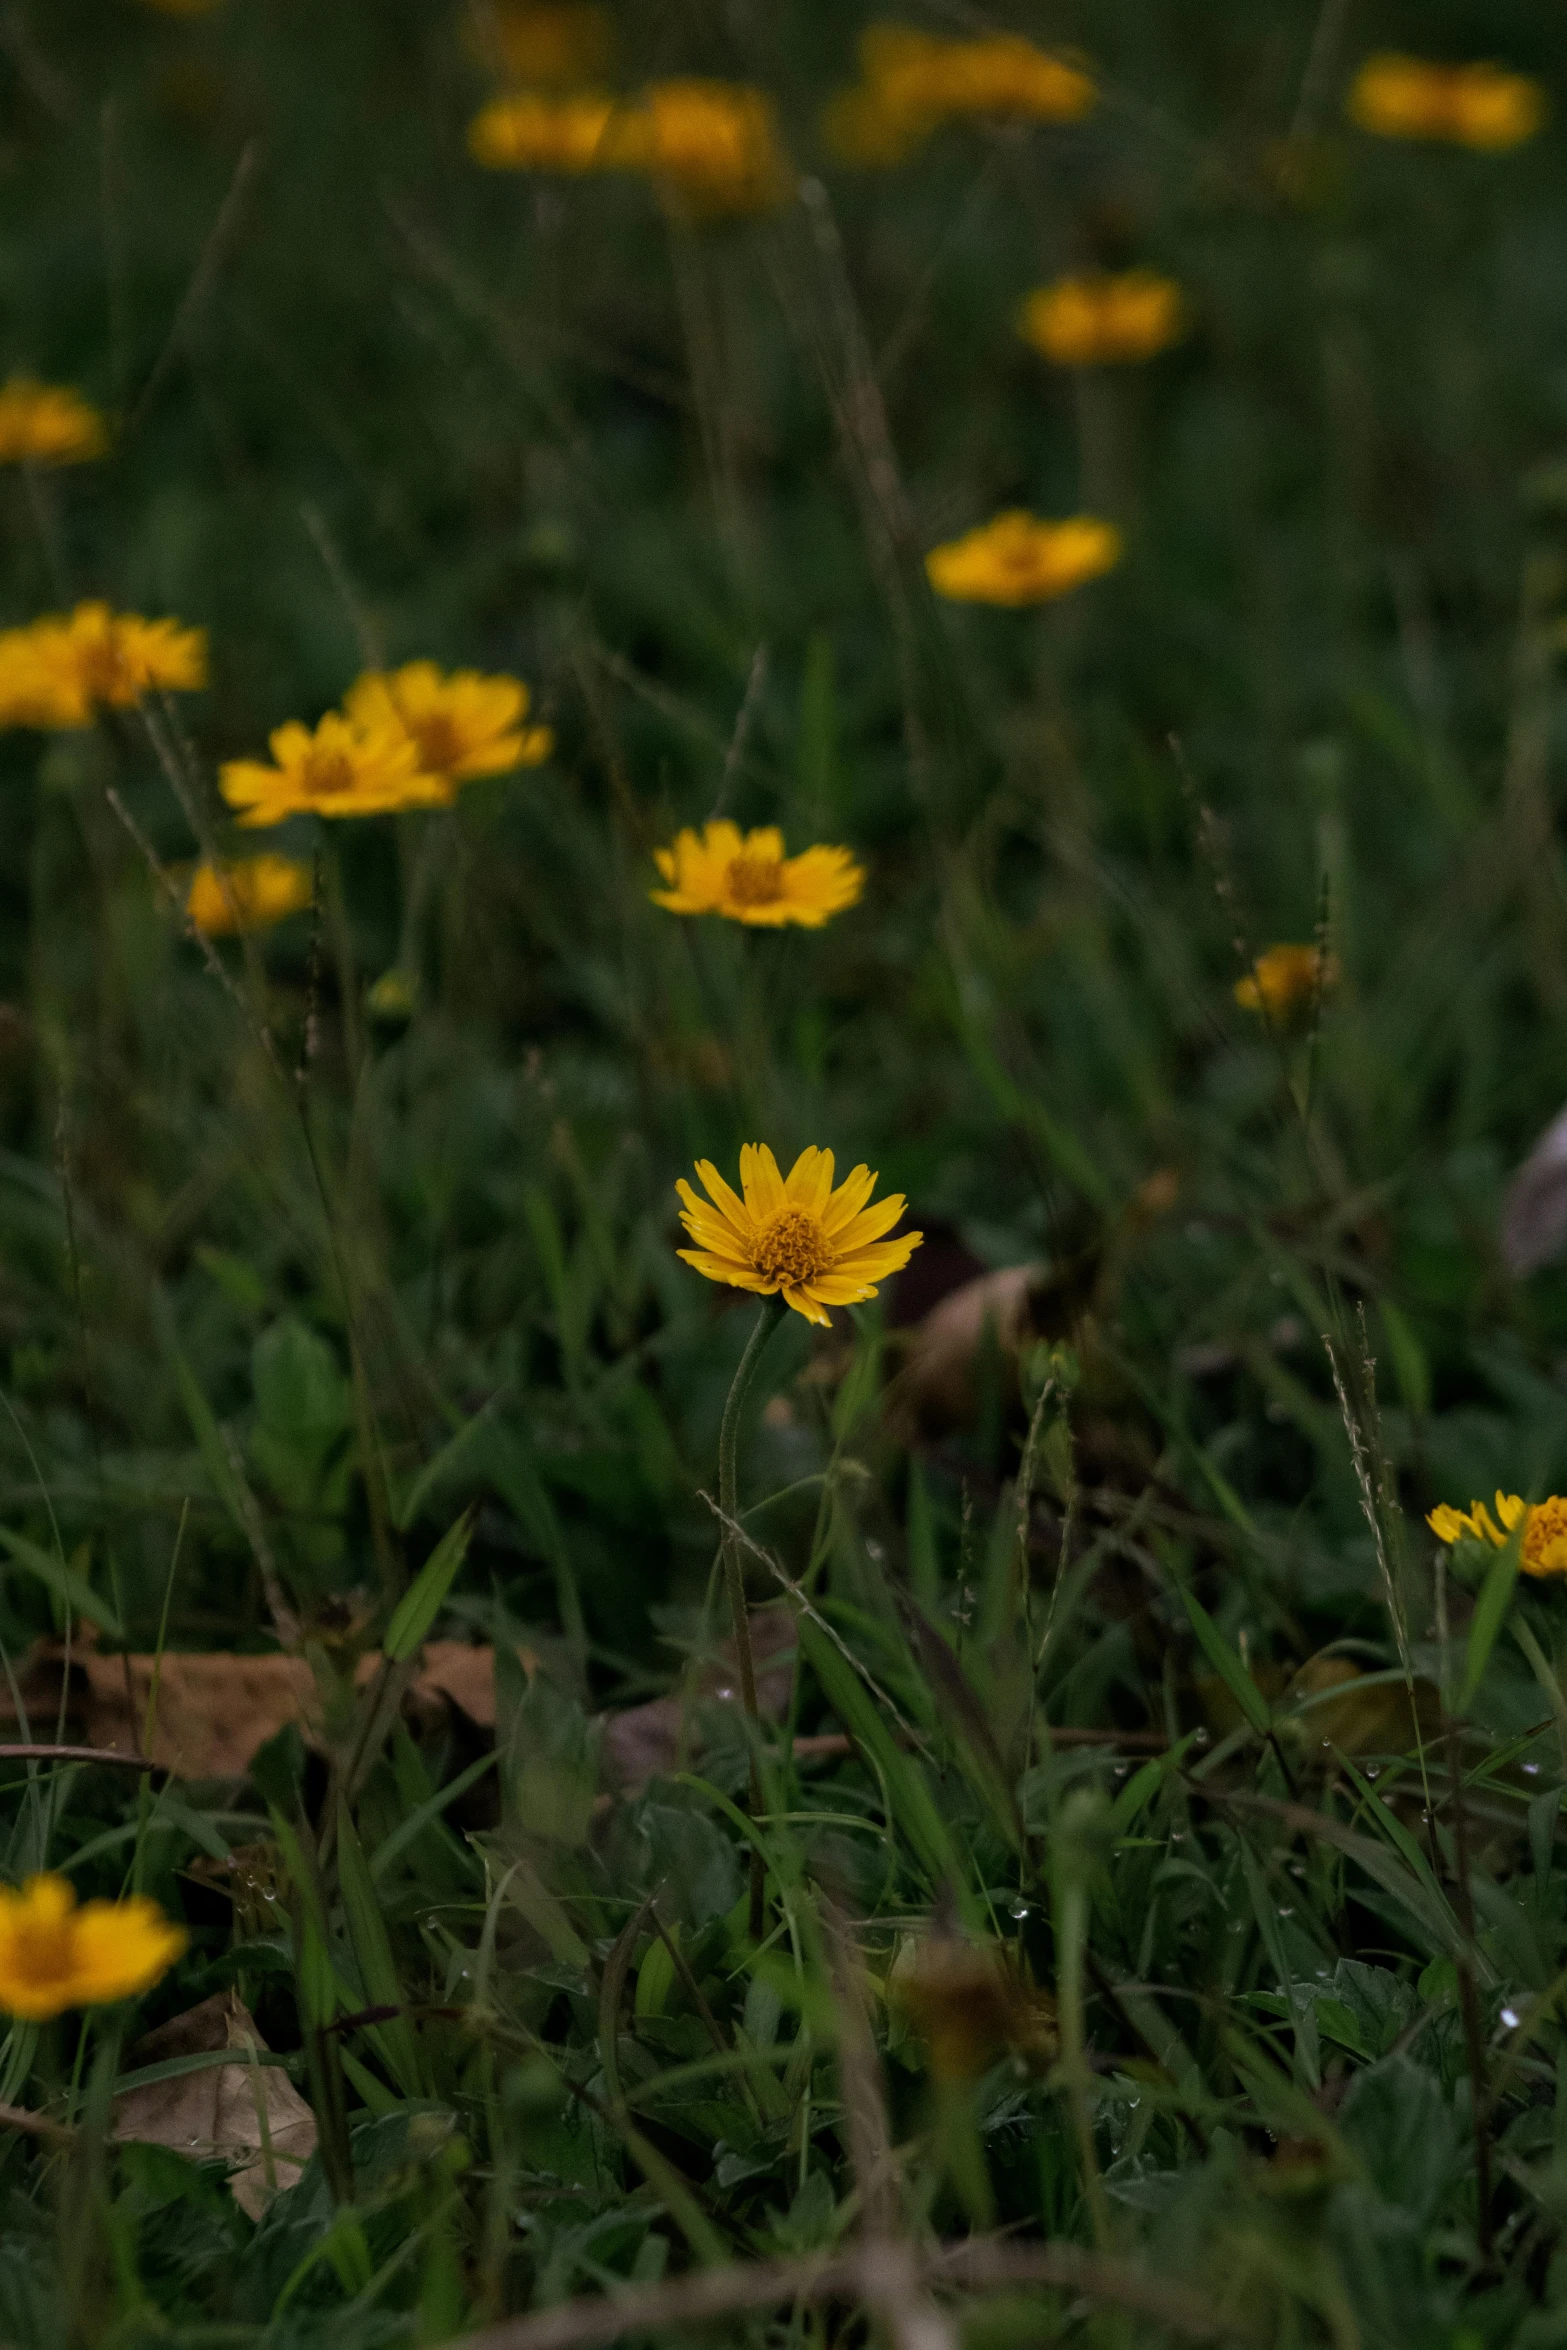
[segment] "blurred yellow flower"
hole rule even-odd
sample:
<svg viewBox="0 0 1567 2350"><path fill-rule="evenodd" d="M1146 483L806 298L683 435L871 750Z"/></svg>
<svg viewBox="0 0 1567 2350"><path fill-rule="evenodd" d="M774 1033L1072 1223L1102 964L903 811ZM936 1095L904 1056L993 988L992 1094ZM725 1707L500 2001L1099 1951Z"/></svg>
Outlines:
<svg viewBox="0 0 1567 2350"><path fill-rule="evenodd" d="M1356 74L1347 100L1349 116L1361 129L1386 138L1444 141L1480 150L1503 150L1527 141L1542 128L1547 112L1546 92L1540 82L1489 63L1446 65L1399 53L1383 53L1367 58Z"/></svg>
<svg viewBox="0 0 1567 2350"><path fill-rule="evenodd" d="M1304 1010L1336 984L1341 974L1339 960L1316 945L1282 944L1267 948L1234 987L1234 999L1241 1008L1261 1013L1275 1020L1285 1020Z"/></svg>
<svg viewBox="0 0 1567 2350"><path fill-rule="evenodd" d="M343 705L349 721L366 732L401 729L415 743L422 773L459 783L543 762L554 747L550 728L523 726L530 699L528 686L508 674L484 675L471 669L444 673L434 662L421 659L390 673L366 673L350 690Z"/></svg>
<svg viewBox="0 0 1567 2350"><path fill-rule="evenodd" d="M13 376L0 389L0 463L33 462L47 464L68 464L102 457L108 444L103 418L72 388L46 385L26 376Z"/></svg>
<svg viewBox="0 0 1567 2350"><path fill-rule="evenodd" d="M335 712L326 714L313 731L295 720L278 727L268 738L274 764L245 760L226 762L220 770L220 790L245 827L267 827L303 812L330 818L362 817L420 806L447 804L456 797L456 781L422 772L417 743L399 724L368 729Z"/></svg>
<svg viewBox="0 0 1567 2350"><path fill-rule="evenodd" d="M197 865L191 877L185 908L194 927L207 936L225 936L266 928L308 905L314 891L310 865L269 853L219 866L207 861Z"/></svg>
<svg viewBox="0 0 1567 2350"><path fill-rule="evenodd" d="M586 0L556 0L556 4L531 4L531 0L499 0L486 11L490 43L505 71L517 82L534 85L567 85L591 82L608 70L613 52L613 33L607 10Z"/></svg>
<svg viewBox="0 0 1567 2350"><path fill-rule="evenodd" d="M1518 1495L1507 1495L1498 1490L1495 1496L1496 1524L1483 1502L1475 1501L1467 1514L1444 1504L1429 1513L1427 1522L1443 1543L1449 1545L1466 1536L1503 1547L1522 1519L1525 1523L1520 1555L1521 1571L1536 1578L1567 1574L1567 1499L1552 1495L1536 1505L1526 1505Z"/></svg>
<svg viewBox="0 0 1567 2350"><path fill-rule="evenodd" d="M31 1876L19 1891L0 1887L0 2010L24 2021L44 2021L74 2007L107 2004L151 1988L182 1953L188 1939L182 1929L170 1923L152 1900L140 1896L121 1901L91 1900L78 1907L74 1888L60 1875Z"/></svg>
<svg viewBox="0 0 1567 2350"><path fill-rule="evenodd" d="M1178 341L1185 323L1181 290L1175 282L1146 269L1115 274L1063 278L1026 296L1018 326L1022 336L1053 364L1066 368L1146 361Z"/></svg>
<svg viewBox="0 0 1567 2350"><path fill-rule="evenodd" d="M602 92L582 92L555 98L526 90L497 98L484 105L469 127L467 148L475 161L488 168L560 173L583 173L609 165L608 134L618 110L616 99Z"/></svg>
<svg viewBox="0 0 1567 2350"><path fill-rule="evenodd" d="M1079 120L1093 109L1099 95L1090 76L1075 65L1041 50L1020 35L1002 34L953 40L892 24L868 27L860 41L861 82L835 96L825 112L824 127L829 143L845 161L871 165L901 162L942 122L956 118L1017 119L1056 123Z"/></svg>
<svg viewBox="0 0 1567 2350"><path fill-rule="evenodd" d="M973 2080L1007 2047L1042 2067L1060 2051L1055 2000L1023 1979L1010 1952L998 1944L979 1944L956 1936L931 1933L899 1958L888 1978L888 1997L904 2009L928 2044L932 2074L943 2080Z"/></svg>
<svg viewBox="0 0 1567 2350"><path fill-rule="evenodd" d="M932 549L925 560L928 575L935 592L947 599L1020 607L1054 599L1114 567L1122 551L1121 534L1112 524L1086 515L1057 522L1041 520L1023 510L1008 510L956 540Z"/></svg>
<svg viewBox="0 0 1567 2350"><path fill-rule="evenodd" d="M65 616L46 616L24 628L0 632L0 725L64 729L85 728L101 709L136 707L149 691L195 691L206 683L206 639L204 630L186 628L173 619L149 620L138 614L116 614L106 603L89 600Z"/></svg>
<svg viewBox="0 0 1567 2350"><path fill-rule="evenodd" d="M902 1194L867 1206L878 1177L862 1164L834 1190L834 1154L811 1145L801 1155L785 1179L767 1145L745 1145L740 1156L742 1196L737 1196L710 1161L698 1161L695 1169L713 1204L700 1198L683 1178L676 1186L682 1205L681 1221L696 1247L676 1253L711 1280L766 1295L782 1294L787 1305L813 1323L828 1324L828 1308L859 1302L875 1295L878 1284L903 1267L924 1236L918 1232L884 1238L906 1209Z"/></svg>
<svg viewBox="0 0 1567 2350"><path fill-rule="evenodd" d="M747 85L700 79L673 79L651 84L640 103L627 109L611 136L615 160L626 167L644 169L668 197L701 213L743 213L765 210L781 202L789 193L790 177L770 101L762 91Z"/></svg>
<svg viewBox="0 0 1567 2350"><path fill-rule="evenodd" d="M748 925L818 927L859 900L866 876L847 848L817 845L791 858L786 856L783 833L775 827L756 828L743 836L733 821L719 819L708 822L700 833L685 827L670 847L654 850L655 863L669 888L650 892L653 902L679 914L716 913Z"/></svg>

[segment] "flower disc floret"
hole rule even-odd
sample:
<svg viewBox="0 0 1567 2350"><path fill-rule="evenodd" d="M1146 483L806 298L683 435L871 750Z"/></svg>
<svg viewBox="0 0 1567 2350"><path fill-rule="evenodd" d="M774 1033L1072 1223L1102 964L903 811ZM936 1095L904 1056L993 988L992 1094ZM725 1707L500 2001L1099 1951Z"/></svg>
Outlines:
<svg viewBox="0 0 1567 2350"><path fill-rule="evenodd" d="M93 1900L78 1906L73 1886L58 1874L31 1877L19 1891L0 1887L0 2010L24 2021L43 2021L74 2007L111 2003L150 1988L185 1949L186 1937L150 1899L138 1896L122 1901Z"/></svg>
<svg viewBox="0 0 1567 2350"><path fill-rule="evenodd" d="M704 1201L684 1179L675 1186L682 1203L681 1221L696 1247L677 1253L711 1280L765 1295L782 1295L787 1305L812 1323L828 1324L829 1308L860 1302L876 1294L878 1284L903 1267L924 1236L917 1232L887 1237L906 1209L903 1195L893 1195L870 1206L877 1176L862 1163L835 1190L833 1154L813 1146L804 1151L785 1178L768 1146L747 1144L740 1156L741 1190L738 1196L710 1161L698 1161L696 1171L709 1196Z"/></svg>
<svg viewBox="0 0 1567 2350"><path fill-rule="evenodd" d="M713 913L753 926L817 928L861 898L866 874L847 848L819 844L791 858L786 854L784 836L777 827L761 827L744 834L728 819L715 819L698 831L683 828L671 846L654 851L655 861L668 888L650 892L653 902L682 915Z"/></svg>

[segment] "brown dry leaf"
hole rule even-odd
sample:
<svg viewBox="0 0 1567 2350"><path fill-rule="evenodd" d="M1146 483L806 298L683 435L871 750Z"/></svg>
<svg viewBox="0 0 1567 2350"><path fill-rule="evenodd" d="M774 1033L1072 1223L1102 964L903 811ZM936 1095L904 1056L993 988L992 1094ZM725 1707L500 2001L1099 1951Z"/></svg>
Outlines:
<svg viewBox="0 0 1567 2350"><path fill-rule="evenodd" d="M258 1749L291 1722L310 1743L320 1743L319 1704L315 1680L305 1659L279 1654L184 1653L104 1655L80 1635L72 1645L65 1715L72 1737L100 1749L139 1757L156 1673L157 1691L148 1761L183 1777L195 1779L243 1777ZM454 1704L480 1728L494 1730L496 1714L494 1649L432 1640L405 1698L405 1711L429 1721ZM66 1656L61 1642L35 1642L19 1673L21 1693L33 1731L57 1721ZM381 1660L373 1653L360 1660L356 1676L361 1685L374 1676ZM8 1688L0 1688L0 1724L18 1720ZM519 1651L526 1672L537 1660Z"/></svg>
<svg viewBox="0 0 1567 2350"><path fill-rule="evenodd" d="M228 2184L237 2202L252 2220L258 2220L275 2191L295 2183L317 2144L314 2113L277 2066L255 2066L247 2061L250 2051L266 2052L266 2044L247 2008L232 1991L217 1994L171 2020L137 2043L126 2058L130 2070L198 2053L234 2049L238 2060L128 2091L113 2103L110 2126L115 2139L163 2145L197 2161L223 2160L230 2165Z"/></svg>
<svg viewBox="0 0 1567 2350"><path fill-rule="evenodd" d="M1045 1269L1036 1265L1019 1265L983 1275L951 1291L922 1320L911 1335L906 1359L889 1400L919 1433L938 1433L966 1424L974 1412L976 1368L987 1334L1005 1364L1015 1364L1023 1342L1032 1335L1031 1292Z"/></svg>
<svg viewBox="0 0 1567 2350"><path fill-rule="evenodd" d="M1381 1682L1366 1690L1354 1686L1365 1678L1361 1667L1345 1656L1320 1651L1301 1665L1285 1691L1286 1701L1314 1697L1324 1698L1286 1725L1308 1752L1326 1760L1332 1748L1351 1755L1367 1753L1402 1753L1439 1737L1442 1717L1439 1695L1429 1682L1415 1680L1413 1698L1402 1683ZM1327 1698L1325 1692L1342 1688L1344 1696Z"/></svg>

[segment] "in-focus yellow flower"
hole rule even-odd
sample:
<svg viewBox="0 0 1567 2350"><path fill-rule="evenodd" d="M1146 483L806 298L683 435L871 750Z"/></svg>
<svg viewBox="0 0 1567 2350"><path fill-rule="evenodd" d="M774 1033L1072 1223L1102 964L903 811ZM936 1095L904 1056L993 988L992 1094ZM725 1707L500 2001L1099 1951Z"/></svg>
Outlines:
<svg viewBox="0 0 1567 2350"><path fill-rule="evenodd" d="M638 105L627 109L610 136L616 162L646 171L668 198L699 213L736 214L767 210L787 197L791 181L770 101L762 91L749 85L684 77L651 84Z"/></svg>
<svg viewBox="0 0 1567 2350"><path fill-rule="evenodd" d="M1241 1008L1261 1013L1276 1021L1286 1020L1308 1007L1337 983L1341 975L1338 959L1315 944L1281 944L1268 948L1258 957L1251 971L1234 985L1234 999Z"/></svg>
<svg viewBox="0 0 1567 2350"><path fill-rule="evenodd" d="M458 788L452 779L423 772L416 742L401 726L362 727L336 712L325 715L313 731L295 720L276 729L269 739L274 765L248 759L228 762L220 769L220 790L245 827L269 827L302 812L328 818L362 817L420 806L450 804Z"/></svg>
<svg viewBox="0 0 1567 2350"><path fill-rule="evenodd" d="M697 1247L676 1252L709 1279L764 1295L782 1294L786 1304L811 1322L828 1324L828 1308L860 1302L875 1295L878 1284L903 1267L924 1236L917 1232L885 1239L907 1205L901 1194L868 1206L878 1176L862 1164L835 1190L833 1153L807 1147L785 1179L767 1145L744 1145L740 1157L742 1196L737 1196L710 1161L697 1161L696 1171L713 1204L700 1198L686 1180L677 1181L682 1223Z"/></svg>
<svg viewBox="0 0 1567 2350"><path fill-rule="evenodd" d="M1507 1495L1498 1490L1495 1496L1496 1522L1482 1501L1474 1501L1468 1514L1443 1504L1429 1514L1427 1522L1443 1543L1450 1545L1467 1536L1502 1548L1522 1519L1524 1526L1520 1556L1521 1571L1535 1578L1567 1574L1567 1499L1553 1495L1531 1507L1516 1495Z"/></svg>
<svg viewBox="0 0 1567 2350"><path fill-rule="evenodd" d="M198 865L192 875L186 901L186 912L197 930L208 936L226 936L266 928L308 905L314 892L311 866L273 854L266 854L219 866L207 861Z"/></svg>
<svg viewBox="0 0 1567 2350"><path fill-rule="evenodd" d="M104 454L108 441L101 414L69 387L46 385L26 376L13 376L0 389L0 463L33 462L43 464L69 464L96 459Z"/></svg>
<svg viewBox="0 0 1567 2350"><path fill-rule="evenodd" d="M78 1907L74 1888L60 1875L30 1877L20 1891L0 1887L0 2010L24 2021L44 2021L74 2007L112 2003L150 1988L183 1952L187 1938L182 1929L170 1923L152 1900L140 1896L117 1902L95 1899Z"/></svg>
<svg viewBox="0 0 1567 2350"><path fill-rule="evenodd" d="M732 821L717 818L698 831L685 827L670 847L654 850L655 861L669 888L650 892L653 902L681 915L715 913L750 925L818 927L859 900L866 876L847 848L819 844L791 858L786 855L783 833L775 827L757 828L744 835Z"/></svg>
<svg viewBox="0 0 1567 2350"><path fill-rule="evenodd" d="M0 632L0 724L71 730L86 726L100 710L136 707L150 691L195 691L206 683L206 639L204 630L187 628L172 619L149 620L138 614L117 614L104 602L88 601L66 616L47 616L21 629Z"/></svg>
<svg viewBox="0 0 1567 2350"><path fill-rule="evenodd" d="M1176 282L1144 269L1116 274L1068 277L1030 293L1023 306L1018 329L1026 340L1058 367L1081 367L1145 361L1178 341L1185 323L1182 293Z"/></svg>
<svg viewBox="0 0 1567 2350"><path fill-rule="evenodd" d="M1002 34L953 40L890 24L868 27L860 41L861 82L830 101L823 123L830 144L846 161L869 164L901 162L942 122L957 118L1016 119L1055 123L1081 120L1098 102L1092 78L1077 66L1041 50L1019 35Z"/></svg>
<svg viewBox="0 0 1567 2350"><path fill-rule="evenodd" d="M521 84L558 86L592 82L608 70L613 53L613 33L607 10L586 0L556 0L556 4L533 4L533 0L500 0L486 12L490 42L505 72Z"/></svg>
<svg viewBox="0 0 1567 2350"><path fill-rule="evenodd" d="M399 729L414 741L422 773L456 783L502 774L545 760L554 746L550 728L524 726L530 699L528 686L508 674L484 675L471 669L444 673L434 662L421 659L390 673L367 672L349 691L344 706L348 720L368 733Z"/></svg>
<svg viewBox="0 0 1567 2350"><path fill-rule="evenodd" d="M935 592L948 599L1020 607L1054 599L1114 567L1122 551L1121 533L1110 523L1085 515L1057 522L1041 520L1023 510L1008 510L956 540L932 549L925 560L928 575Z"/></svg>
<svg viewBox="0 0 1567 2350"><path fill-rule="evenodd" d="M1542 128L1547 112L1546 92L1540 82L1489 63L1447 65L1399 53L1382 53L1367 59L1356 73L1348 98L1348 114L1361 129L1386 138L1443 141L1483 151L1499 151L1524 143Z"/></svg>
<svg viewBox="0 0 1567 2350"><path fill-rule="evenodd" d="M558 97L523 91L496 98L483 107L470 125L467 144L473 160L488 168L577 175L610 165L609 135L619 110L617 101L607 93L588 91Z"/></svg>

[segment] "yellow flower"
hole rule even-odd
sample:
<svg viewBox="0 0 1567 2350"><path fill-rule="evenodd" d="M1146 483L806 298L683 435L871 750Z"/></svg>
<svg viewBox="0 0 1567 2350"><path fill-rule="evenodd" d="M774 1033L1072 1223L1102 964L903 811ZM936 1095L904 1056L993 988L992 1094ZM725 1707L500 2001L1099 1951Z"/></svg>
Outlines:
<svg viewBox="0 0 1567 2350"><path fill-rule="evenodd" d="M668 196L698 212L741 213L765 210L784 200L790 185L787 161L780 144L770 100L755 87L713 80L674 79L651 84L639 106L627 110L611 136L616 162L646 171Z"/></svg>
<svg viewBox="0 0 1567 2350"><path fill-rule="evenodd" d="M1319 996L1336 985L1341 974L1339 960L1316 945L1280 944L1263 951L1250 972L1235 984L1234 999L1243 1009L1260 1012L1275 1020L1286 1020L1315 1002Z"/></svg>
<svg viewBox="0 0 1567 2350"><path fill-rule="evenodd" d="M1382 53L1365 60L1354 78L1348 98L1349 117L1362 129L1386 138L1445 141L1479 150L1501 150L1526 142L1542 128L1548 107L1541 83L1488 63L1449 66L1398 53Z"/></svg>
<svg viewBox="0 0 1567 2350"><path fill-rule="evenodd" d="M862 82L831 100L825 116L825 134L846 161L871 164L900 162L943 121L964 116L1061 122L1082 119L1097 103L1096 85L1080 68L1040 50L1021 36L1005 34L950 40L893 24L869 27L860 40Z"/></svg>
<svg viewBox="0 0 1567 2350"><path fill-rule="evenodd" d="M916 1231L889 1241L884 1237L905 1211L905 1197L897 1194L868 1207L878 1176L862 1164L834 1191L834 1154L811 1145L801 1155L785 1179L766 1145L745 1145L739 1157L743 1197L737 1196L710 1161L698 1161L695 1169L713 1204L701 1199L683 1179L675 1186L682 1202L681 1222L697 1247L676 1252L709 1279L765 1295L782 1294L786 1304L813 1323L828 1324L828 1307L860 1302L875 1295L878 1284L903 1267L924 1236Z"/></svg>
<svg viewBox="0 0 1567 2350"><path fill-rule="evenodd" d="M1121 533L1111 524L1085 515L1058 522L1043 521L1022 510L1010 510L926 555L926 569L934 590L947 599L1020 607L1056 598L1114 567L1122 550Z"/></svg>
<svg viewBox="0 0 1567 2350"><path fill-rule="evenodd" d="M249 760L227 761L220 770L220 790L245 827L273 826L298 813L312 812L327 818L356 817L385 813L410 807L447 804L456 797L456 782L421 772L417 743L401 726L361 727L339 713L328 713L313 731L294 720L280 727L268 739L275 765Z"/></svg>
<svg viewBox="0 0 1567 2350"><path fill-rule="evenodd" d="M72 2007L107 2004L150 1988L178 1958L187 1943L184 1931L167 1920L154 1902L141 1896L121 1901L91 1900L78 1908L73 1887L58 1874L31 1877L19 1891L0 1887L0 2010L24 2021L44 2021Z"/></svg>
<svg viewBox="0 0 1567 2350"><path fill-rule="evenodd" d="M819 845L787 858L782 832L773 827L757 828L745 835L727 818L708 822L700 833L684 828L671 847L654 850L655 861L669 888L650 892L653 902L679 914L715 913L749 925L820 927L832 916L859 901L866 876L847 848Z"/></svg>
<svg viewBox="0 0 1567 2350"><path fill-rule="evenodd" d="M52 464L78 463L103 456L107 443L103 418L71 388L45 385L25 376L14 376L0 387L0 463L33 462Z"/></svg>
<svg viewBox="0 0 1567 2350"><path fill-rule="evenodd" d="M189 629L172 619L149 620L137 614L116 614L102 601L80 603L69 616L47 616L22 629L0 632L0 724L66 729L85 727L101 708L134 708L150 690L195 691L206 683L206 637L202 629Z"/></svg>
<svg viewBox="0 0 1567 2350"><path fill-rule="evenodd" d="M222 866L201 862L193 872L186 901L186 912L197 930L208 936L224 936L266 928L309 904L314 890L310 866L272 854L266 854Z"/></svg>
<svg viewBox="0 0 1567 2350"><path fill-rule="evenodd" d="M1429 1513L1427 1522L1443 1543L1450 1545L1467 1536L1502 1548L1522 1518L1524 1525L1520 1556L1521 1571L1536 1578L1567 1574L1567 1499L1552 1495L1536 1505L1526 1505L1518 1495L1507 1495L1498 1490L1495 1496L1496 1524L1483 1502L1475 1501L1467 1514L1444 1504Z"/></svg>
<svg viewBox="0 0 1567 2350"><path fill-rule="evenodd" d="M528 91L494 99L482 108L468 129L468 149L474 160L487 168L575 174L609 165L608 134L618 111L616 99L602 92L583 92L557 98Z"/></svg>
<svg viewBox="0 0 1567 2350"><path fill-rule="evenodd" d="M455 784L541 762L553 750L554 737L549 727L523 727L530 700L528 687L511 675L484 675L469 669L446 674L432 661L414 661L391 673L366 673L350 690L343 705L350 723L369 733L401 730L415 743L422 772Z"/></svg>
<svg viewBox="0 0 1567 2350"><path fill-rule="evenodd" d="M1020 320L1020 333L1055 366L1080 367L1142 361L1157 355L1178 340L1185 324L1181 289L1172 281L1145 269L1112 275L1064 278L1027 296Z"/></svg>
<svg viewBox="0 0 1567 2350"><path fill-rule="evenodd" d="M506 72L520 83L566 85L591 81L609 68L613 46L612 28L606 10L585 0L556 0L556 4L529 5L526 0L501 0L487 12L496 52Z"/></svg>
<svg viewBox="0 0 1567 2350"><path fill-rule="evenodd" d="M1049 1994L1026 1983L1006 1948L933 1933L897 1961L888 1979L888 1996L904 2009L926 2041L933 2075L942 2080L975 2080L1007 2047L1043 2067L1059 2053L1056 2006Z"/></svg>

